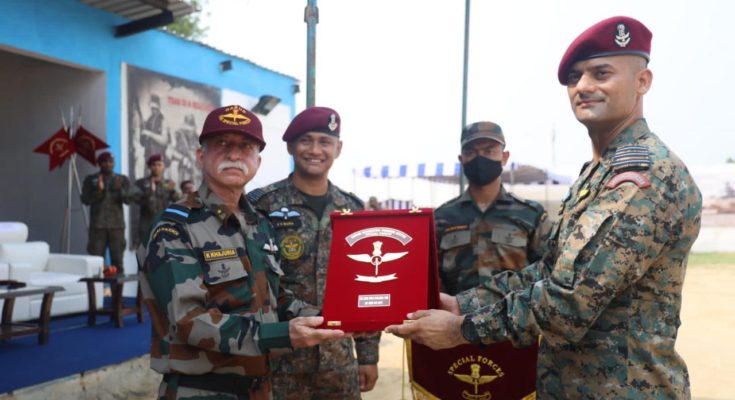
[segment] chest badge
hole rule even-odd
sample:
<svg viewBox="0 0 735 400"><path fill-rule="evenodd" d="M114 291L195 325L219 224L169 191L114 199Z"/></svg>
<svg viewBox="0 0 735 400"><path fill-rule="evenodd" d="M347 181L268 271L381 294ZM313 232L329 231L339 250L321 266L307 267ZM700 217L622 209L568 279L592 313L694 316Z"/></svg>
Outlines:
<svg viewBox="0 0 735 400"><path fill-rule="evenodd" d="M279 210L273 211L268 214L269 217L279 219L287 220L302 216L298 211L288 209L287 207L283 207Z"/></svg>
<svg viewBox="0 0 735 400"><path fill-rule="evenodd" d="M305 245L304 241L300 236L296 235L287 235L282 238L280 243L281 253L283 257L287 260L292 261L296 260L300 258L304 252Z"/></svg>
<svg viewBox="0 0 735 400"><path fill-rule="evenodd" d="M579 192L577 198L579 200L581 200L585 198L589 195L590 191L589 187L588 186L584 186Z"/></svg>

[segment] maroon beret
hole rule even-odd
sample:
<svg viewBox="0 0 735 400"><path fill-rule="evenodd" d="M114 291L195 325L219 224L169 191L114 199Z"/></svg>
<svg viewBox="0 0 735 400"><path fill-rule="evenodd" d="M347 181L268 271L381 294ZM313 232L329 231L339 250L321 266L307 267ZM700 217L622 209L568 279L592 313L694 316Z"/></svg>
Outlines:
<svg viewBox="0 0 735 400"><path fill-rule="evenodd" d="M104 161L109 159L113 159L113 157L111 153L107 151L100 153L97 157L97 162L98 164Z"/></svg>
<svg viewBox="0 0 735 400"><path fill-rule="evenodd" d="M200 144L206 139L222 133L240 133L258 142L262 151L266 144L263 138L262 125L257 116L239 105L232 105L215 109L209 113L205 120L199 139Z"/></svg>
<svg viewBox="0 0 735 400"><path fill-rule="evenodd" d="M575 39L568 48L561 60L558 71L558 80L563 85L567 84L569 70L573 64L579 61L600 57L623 55L638 55L650 61L650 54L652 34L649 29L636 19L623 16L616 16L599 22L586 30Z"/></svg>
<svg viewBox="0 0 735 400"><path fill-rule="evenodd" d="M307 132L318 132L328 134L339 138L341 123L340 115L334 110L326 107L318 107L314 106L306 109L297 115L291 122L283 135L282 139L287 142L290 142Z"/></svg>
<svg viewBox="0 0 735 400"><path fill-rule="evenodd" d="M146 164L149 166L153 163L159 161L163 161L163 158L161 154L160 154L157 153L150 156L149 157Z"/></svg>

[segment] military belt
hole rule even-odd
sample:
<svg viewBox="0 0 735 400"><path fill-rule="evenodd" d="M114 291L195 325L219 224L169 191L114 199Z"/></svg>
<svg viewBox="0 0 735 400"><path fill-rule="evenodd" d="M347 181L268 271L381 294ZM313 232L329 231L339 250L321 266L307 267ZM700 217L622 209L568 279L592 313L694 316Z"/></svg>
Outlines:
<svg viewBox="0 0 735 400"><path fill-rule="evenodd" d="M208 391L238 395L247 395L249 390L257 390L262 384L270 379L270 376L265 376L255 377L230 374L223 374L207 373L209 374L198 375L164 374L163 380L168 383L171 382L177 386Z"/></svg>

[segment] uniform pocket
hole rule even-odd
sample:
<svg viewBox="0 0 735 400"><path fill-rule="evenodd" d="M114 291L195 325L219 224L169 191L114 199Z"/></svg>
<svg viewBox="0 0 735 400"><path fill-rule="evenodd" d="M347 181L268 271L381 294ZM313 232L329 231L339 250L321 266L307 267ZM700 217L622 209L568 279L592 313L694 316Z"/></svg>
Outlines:
<svg viewBox="0 0 735 400"><path fill-rule="evenodd" d="M238 258L230 258L226 259L215 260L205 263L204 274L204 280L207 285L214 285L224 283L247 277L248 275L241 260Z"/></svg>

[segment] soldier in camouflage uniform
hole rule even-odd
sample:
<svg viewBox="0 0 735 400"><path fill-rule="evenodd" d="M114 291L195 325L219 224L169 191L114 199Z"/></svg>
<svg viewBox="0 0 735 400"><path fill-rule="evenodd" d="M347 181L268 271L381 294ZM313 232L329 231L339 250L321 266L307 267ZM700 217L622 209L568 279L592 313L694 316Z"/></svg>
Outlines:
<svg viewBox="0 0 735 400"><path fill-rule="evenodd" d="M129 203L132 194L130 182L126 176L114 173L114 159L110 152L103 152L98 156L97 161L100 166L100 172L85 177L82 187L81 202L90 206L90 221L87 250L89 254L105 257L105 251L109 249L111 265L116 266L118 274L124 274L123 255L126 244L124 231L125 227L123 212L123 203Z"/></svg>
<svg viewBox="0 0 735 400"><path fill-rule="evenodd" d="M490 343L509 339L518 344L532 343L541 334L537 380L539 398L570 399L677 399L690 397L688 368L675 349L688 253L700 230L702 196L684 164L648 127L643 115L642 98L651 86L652 72L647 68L652 34L640 21L626 17L612 17L592 26L574 41L560 63L558 79L566 87L576 118L587 127L593 146L593 159L586 164L560 208L560 219L552 228L548 248L541 260L518 272L508 271L494 277L484 285L453 297L442 295L443 310L418 311L411 316L417 320L410 324L386 328L392 332L410 337L437 349L467 342Z"/></svg>
<svg viewBox="0 0 735 400"><path fill-rule="evenodd" d="M282 259L284 286L294 292L295 296L309 304L318 312L322 308L331 238L330 212L343 209L360 210L364 208L362 201L351 193L344 192L329 181L328 173L335 158L339 156L342 143L339 139L340 118L336 111L325 107L311 107L297 115L284 133L283 138L294 161L294 172L285 179L249 193L248 196L258 209L268 215L275 228ZM360 399L360 391L367 391L373 388L378 376L377 368L379 336L355 338L357 361L353 354L353 339L349 338L286 355L279 360L274 386L275 399L305 399L334 400Z"/></svg>
<svg viewBox="0 0 735 400"><path fill-rule="evenodd" d="M243 195L244 187L254 176L260 164L260 152L265 145L260 122L254 114L239 106L229 106L213 110L206 119L200 138L202 148L197 150L197 162L202 166L204 181L197 192L166 209L151 230L146 249L141 246L139 255L142 273L141 283L145 301L152 318L151 367L164 375L158 392L161 399L271 399L271 377L270 356L275 349L304 347L344 337L344 332L314 328L323 322L323 317L300 317L304 304L280 288L279 278L283 274L273 228L265 217L255 211Z"/></svg>
<svg viewBox="0 0 735 400"><path fill-rule="evenodd" d="M438 250L440 265L439 273L443 292L453 295L479 285L495 274L506 269L519 270L541 257L541 245L546 239L550 226L543 207L536 202L519 198L505 191L500 176L510 154L505 148L505 139L501 127L491 122L478 122L469 125L462 130L461 141L462 150L458 158L469 183L468 188L462 195L444 204L435 210Z"/></svg>
<svg viewBox="0 0 735 400"><path fill-rule="evenodd" d="M176 189L176 183L163 177L165 166L163 158L160 154L155 154L147 159L147 165L150 171L150 175L135 181L136 191L134 198L134 202L138 204L140 209L135 238L134 248L137 248L141 241L145 236L153 221L157 214L161 212L170 204L178 200L181 196Z"/></svg>

